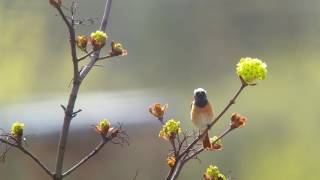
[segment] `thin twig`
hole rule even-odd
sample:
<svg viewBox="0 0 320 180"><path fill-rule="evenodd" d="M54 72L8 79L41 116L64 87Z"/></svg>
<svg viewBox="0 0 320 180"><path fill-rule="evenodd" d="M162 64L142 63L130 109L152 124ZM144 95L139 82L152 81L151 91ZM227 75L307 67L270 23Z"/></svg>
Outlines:
<svg viewBox="0 0 320 180"><path fill-rule="evenodd" d="M79 58L78 57L78 61L81 61L85 59L91 55L96 51L94 50L92 50L92 51L83 56Z"/></svg>
<svg viewBox="0 0 320 180"><path fill-rule="evenodd" d="M63 173L62 177L66 177L87 161L92 157L98 153L105 145L108 141L102 140L101 141L96 147L95 147L93 151L92 151L86 156L76 164L64 173Z"/></svg>
<svg viewBox="0 0 320 180"><path fill-rule="evenodd" d="M185 163L199 154L203 151L204 151L204 148L202 147L195 152L189 156L188 156L183 160L183 164ZM211 143L214 144L224 137L226 135L234 129L231 128L229 128L221 134L216 140Z"/></svg>
<svg viewBox="0 0 320 180"><path fill-rule="evenodd" d="M170 139L171 144L173 148L175 158L176 157L177 157L179 153L177 150L176 146L175 139Z"/></svg>
<svg viewBox="0 0 320 180"><path fill-rule="evenodd" d="M16 144L8 141L4 139L0 138L0 141L3 143L10 145L12 147L14 147L18 149L27 155L43 169L49 176L53 177L54 175L49 169L49 168L40 161L39 158L38 158L29 151L26 149L20 144Z"/></svg>
<svg viewBox="0 0 320 180"><path fill-rule="evenodd" d="M204 151L204 148L202 147L195 152L189 156L187 157L183 157L181 162L174 172L173 174L172 172L172 176L170 180L173 180L177 178L180 173L182 169L185 164L186 163L190 160L197 156L199 154ZM213 144L220 140L221 139L226 135L234 129L228 128L230 129L228 129L223 133L214 141L212 142Z"/></svg>
<svg viewBox="0 0 320 180"><path fill-rule="evenodd" d="M112 133L112 130L110 130L109 134L100 134L102 140L101 141L91 152L73 166L68 170L64 173L63 172L62 178L66 177L87 161L93 157L95 155L109 142L116 144L121 144L119 145L127 144L127 140L126 139L128 138L126 132L123 130L122 125L121 123L119 126L119 127L113 129L115 129ZM114 139L120 139L120 142L113 142ZM113 133L118 132L115 134Z"/></svg>
<svg viewBox="0 0 320 180"><path fill-rule="evenodd" d="M66 16L62 10L60 6L57 6L56 10L57 9L60 15L68 28L70 38L69 41L70 41L71 53L73 65L74 73L74 81L77 81L78 79L78 63L76 49L75 31L74 26L74 17L73 8L72 11L72 15L71 22L67 20Z"/></svg>
<svg viewBox="0 0 320 180"><path fill-rule="evenodd" d="M110 55L108 55L106 56L100 57L96 60L103 60L108 59L114 57Z"/></svg>
<svg viewBox="0 0 320 180"><path fill-rule="evenodd" d="M138 176L139 170L138 168L135 173L135 175L133 179L134 180L136 180Z"/></svg>

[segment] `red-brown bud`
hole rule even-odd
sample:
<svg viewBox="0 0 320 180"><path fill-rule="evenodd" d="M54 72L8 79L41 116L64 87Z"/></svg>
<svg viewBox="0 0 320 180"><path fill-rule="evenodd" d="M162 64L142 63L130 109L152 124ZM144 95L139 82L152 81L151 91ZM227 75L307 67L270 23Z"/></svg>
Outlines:
<svg viewBox="0 0 320 180"><path fill-rule="evenodd" d="M49 0L49 3L56 8L61 6L62 2L61 0Z"/></svg>
<svg viewBox="0 0 320 180"><path fill-rule="evenodd" d="M246 124L247 118L237 113L233 113L231 117L231 121L230 126L232 129L243 127Z"/></svg>

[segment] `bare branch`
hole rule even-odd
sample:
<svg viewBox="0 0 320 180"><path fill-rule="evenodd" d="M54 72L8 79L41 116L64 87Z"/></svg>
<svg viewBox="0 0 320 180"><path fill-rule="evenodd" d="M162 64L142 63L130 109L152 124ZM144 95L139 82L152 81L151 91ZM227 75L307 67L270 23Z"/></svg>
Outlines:
<svg viewBox="0 0 320 180"><path fill-rule="evenodd" d="M61 104L61 106L60 104L61 108L65 111L64 112L66 111L66 107L65 106Z"/></svg>
<svg viewBox="0 0 320 180"><path fill-rule="evenodd" d="M74 112L73 112L72 116L73 118L77 116L78 114L79 113L83 110L81 109L78 110Z"/></svg>
<svg viewBox="0 0 320 180"><path fill-rule="evenodd" d="M56 8L62 18L64 22L68 28L72 28L70 21L68 20L66 15L64 13L60 7L58 7Z"/></svg>
<svg viewBox="0 0 320 180"><path fill-rule="evenodd" d="M96 60L103 60L108 59L114 57L110 55L108 55L106 56L100 57Z"/></svg>
<svg viewBox="0 0 320 180"><path fill-rule="evenodd" d="M0 138L0 142L4 143L12 147L14 147L18 149L22 152L27 155L43 169L49 176L53 177L54 175L47 167L47 166L42 163L39 159L40 158L38 158L29 151L22 146L22 144L17 144L9 141L2 138Z"/></svg>
<svg viewBox="0 0 320 180"><path fill-rule="evenodd" d="M91 55L96 51L94 50L92 50L92 51L88 53L82 57L78 58L78 61L81 61L85 59Z"/></svg>
<svg viewBox="0 0 320 180"><path fill-rule="evenodd" d="M91 58L91 60L85 68L79 73L78 60L76 53L75 31L74 28L74 9L71 9L72 18L70 23L59 6L56 8L67 26L69 31L70 39L71 52L73 65L73 74L74 72L72 89L70 94L67 107L65 112L64 121L60 137L58 148L56 164L55 177L57 180L61 180L63 176L62 177L62 172L64 157L68 136L70 124L73 117L74 106L77 98L78 92L80 88L81 83L86 76L89 72L95 63L98 56L100 50L94 53L93 55L97 55ZM111 4L111 0L107 0L106 4L104 16L102 20L100 30L105 31L110 12Z"/></svg>
<svg viewBox="0 0 320 180"><path fill-rule="evenodd" d="M133 179L133 180L137 180L136 179L139 173L139 169L137 169L135 173L135 175Z"/></svg>
<svg viewBox="0 0 320 180"><path fill-rule="evenodd" d="M92 152L91 152L76 164L64 173L63 173L62 177L66 177L83 164L95 155L103 148L108 141L102 140L101 141L97 146L96 146Z"/></svg>
<svg viewBox="0 0 320 180"><path fill-rule="evenodd" d="M179 154L179 153L176 147L175 139L170 139L170 142L173 148L174 155L176 158Z"/></svg>
<svg viewBox="0 0 320 180"><path fill-rule="evenodd" d="M119 144L122 146L124 145L122 144L127 144L127 139L128 137L126 133L122 128L122 127L121 123L118 128L115 128L106 134L100 134L101 138L101 142L86 156L81 160L73 166L62 175L63 178L69 175L70 174L90 159L95 155L109 142L113 143L114 144ZM118 142L112 141L116 139L117 139L121 140Z"/></svg>
<svg viewBox="0 0 320 180"><path fill-rule="evenodd" d="M185 163L199 154L203 151L204 151L204 148L202 147L200 148L190 155L185 157L184 161L183 159L183 164ZM214 141L211 143L213 144L217 142L230 132L234 129L231 128L229 128L225 131Z"/></svg>
<svg viewBox="0 0 320 180"><path fill-rule="evenodd" d="M8 153L12 146L7 146L9 145L5 144L5 150L0 156L0 160L1 162L5 162L6 156L7 152Z"/></svg>
<svg viewBox="0 0 320 180"><path fill-rule="evenodd" d="M78 63L76 49L75 31L74 26L74 11L73 6L75 5L72 5L71 12L72 16L70 21L68 20L66 16L62 10L60 6L57 6L56 8L66 25L68 29L70 38L69 41L70 41L71 53L73 65L74 75L74 79L73 77L74 82L77 81L78 81Z"/></svg>

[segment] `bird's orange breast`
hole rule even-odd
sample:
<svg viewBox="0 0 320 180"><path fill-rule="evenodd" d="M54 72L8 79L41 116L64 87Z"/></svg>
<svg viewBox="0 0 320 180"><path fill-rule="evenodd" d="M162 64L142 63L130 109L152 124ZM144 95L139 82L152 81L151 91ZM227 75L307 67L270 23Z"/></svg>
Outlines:
<svg viewBox="0 0 320 180"><path fill-rule="evenodd" d="M199 128L206 128L207 124L209 124L213 119L214 113L211 104L208 102L207 106L201 107L196 106L194 102L192 103L191 114L191 119L194 124Z"/></svg>

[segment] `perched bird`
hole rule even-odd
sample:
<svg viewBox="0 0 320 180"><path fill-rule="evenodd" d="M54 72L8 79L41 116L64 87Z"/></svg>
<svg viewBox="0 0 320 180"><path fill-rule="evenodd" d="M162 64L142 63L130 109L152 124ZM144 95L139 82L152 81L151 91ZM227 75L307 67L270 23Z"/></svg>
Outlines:
<svg viewBox="0 0 320 180"><path fill-rule="evenodd" d="M204 132L208 125L212 122L214 115L213 109L207 98L207 91L202 88L198 88L194 90L194 100L192 103L190 116L191 114L191 119L194 125L199 129L201 133ZM203 142L203 146L206 150L207 149L212 147L208 133L207 131L206 133L202 140Z"/></svg>

